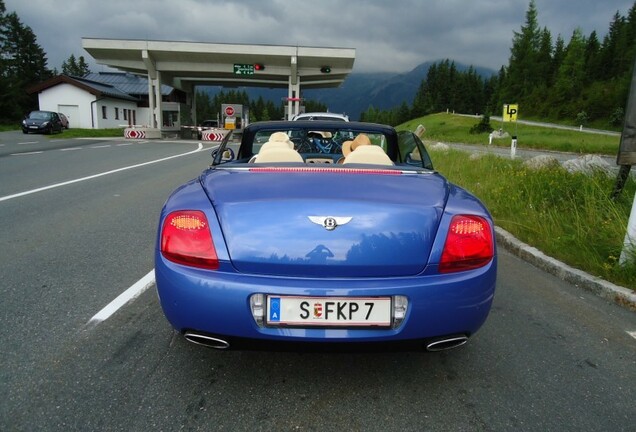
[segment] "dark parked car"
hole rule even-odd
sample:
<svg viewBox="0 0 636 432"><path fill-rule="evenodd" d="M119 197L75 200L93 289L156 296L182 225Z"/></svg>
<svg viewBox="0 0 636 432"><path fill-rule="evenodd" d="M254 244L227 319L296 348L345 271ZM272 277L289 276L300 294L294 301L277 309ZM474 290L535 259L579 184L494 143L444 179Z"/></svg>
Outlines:
<svg viewBox="0 0 636 432"><path fill-rule="evenodd" d="M204 120L197 128L197 139L201 139L202 137L202 133L204 130L215 129L213 128L218 128L218 121L216 120Z"/></svg>
<svg viewBox="0 0 636 432"><path fill-rule="evenodd" d="M69 129L69 122L68 118L64 114L60 112L58 114L62 123L63 128L65 129Z"/></svg>
<svg viewBox="0 0 636 432"><path fill-rule="evenodd" d="M62 131L63 125L58 113L49 111L32 111L22 122L22 131L26 134L30 132L51 134L55 131L60 132Z"/></svg>

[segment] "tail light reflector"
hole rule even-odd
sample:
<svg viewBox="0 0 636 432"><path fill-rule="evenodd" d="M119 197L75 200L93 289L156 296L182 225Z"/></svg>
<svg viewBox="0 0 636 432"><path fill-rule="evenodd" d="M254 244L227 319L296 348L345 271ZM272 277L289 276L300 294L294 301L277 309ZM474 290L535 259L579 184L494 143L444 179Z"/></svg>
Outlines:
<svg viewBox="0 0 636 432"><path fill-rule="evenodd" d="M494 247L492 233L489 222L486 219L479 216L467 215L457 215L452 218L444 247L439 265L439 272L444 273L463 271L481 267L487 264L494 257Z"/></svg>
<svg viewBox="0 0 636 432"><path fill-rule="evenodd" d="M164 221L161 234L161 252L166 259L179 264L208 269L218 269L219 263L206 216L202 211L194 210L176 211L169 214Z"/></svg>

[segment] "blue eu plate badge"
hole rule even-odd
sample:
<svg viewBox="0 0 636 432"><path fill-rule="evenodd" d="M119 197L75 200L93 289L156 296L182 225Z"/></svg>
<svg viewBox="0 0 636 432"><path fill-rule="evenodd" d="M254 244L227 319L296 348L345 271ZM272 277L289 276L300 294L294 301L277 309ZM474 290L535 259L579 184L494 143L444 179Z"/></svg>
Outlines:
<svg viewBox="0 0 636 432"><path fill-rule="evenodd" d="M269 321L272 322L276 322L280 321L280 298L274 297L270 297L269 300Z"/></svg>

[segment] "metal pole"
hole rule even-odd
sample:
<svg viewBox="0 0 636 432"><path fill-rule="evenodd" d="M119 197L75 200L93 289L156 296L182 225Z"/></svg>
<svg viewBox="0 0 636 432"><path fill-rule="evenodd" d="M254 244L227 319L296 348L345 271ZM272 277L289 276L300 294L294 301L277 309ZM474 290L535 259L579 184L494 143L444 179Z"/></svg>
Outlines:
<svg viewBox="0 0 636 432"><path fill-rule="evenodd" d="M632 72L632 77L625 116L625 120L617 161L617 165L632 165L636 164L636 58ZM624 265L629 261L636 261L636 195L633 201L622 252L619 261L619 265ZM626 177L629 171L625 168L623 173Z"/></svg>
<svg viewBox="0 0 636 432"><path fill-rule="evenodd" d="M636 193L632 205L631 213L628 222L627 231L624 240L623 248L619 260L619 264L622 266L636 259Z"/></svg>
<svg viewBox="0 0 636 432"><path fill-rule="evenodd" d="M620 165L619 171L617 177L615 184L614 189L611 196L612 200L616 200L622 192L627 181L629 177L629 174L631 169L631 165Z"/></svg>

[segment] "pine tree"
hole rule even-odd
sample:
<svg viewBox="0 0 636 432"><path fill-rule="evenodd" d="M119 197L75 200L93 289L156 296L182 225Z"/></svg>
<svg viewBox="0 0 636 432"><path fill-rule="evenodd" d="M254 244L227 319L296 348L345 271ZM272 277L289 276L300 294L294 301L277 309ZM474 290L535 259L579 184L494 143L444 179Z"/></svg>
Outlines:
<svg viewBox="0 0 636 432"><path fill-rule="evenodd" d="M531 0L526 15L525 25L522 26L520 32L514 32L506 81L502 89L503 96L508 102L515 101L522 103L536 83L540 82L540 78L537 73L538 65L537 60L541 42L541 33L537 19L538 13L536 7L535 1Z"/></svg>
<svg viewBox="0 0 636 432"><path fill-rule="evenodd" d="M0 100L0 113L3 121L14 121L19 119L31 110L37 108L37 95L30 95L26 92L29 87L42 81L52 76L51 72L47 67L47 59L44 51L37 42L37 38L29 26L24 26L15 12L7 14L4 1L0 0L0 69L2 96Z"/></svg>
<svg viewBox="0 0 636 432"><path fill-rule="evenodd" d="M554 93L556 98L554 104L563 106L562 115L572 117L577 114L576 109L572 101L576 100L582 91L585 80L585 51L586 43L584 38L580 29L575 29L567 48L565 57L559 69L556 81L554 87Z"/></svg>
<svg viewBox="0 0 636 432"><path fill-rule="evenodd" d="M593 31L588 38L585 49L585 68L587 72L586 81L590 83L597 80L601 77L601 63L600 50L601 46L597 36L596 31Z"/></svg>
<svg viewBox="0 0 636 432"><path fill-rule="evenodd" d="M90 69L83 56L81 56L76 60L75 56L72 53L67 60L62 63L62 73L68 75L72 76L83 77L89 73L90 73Z"/></svg>

